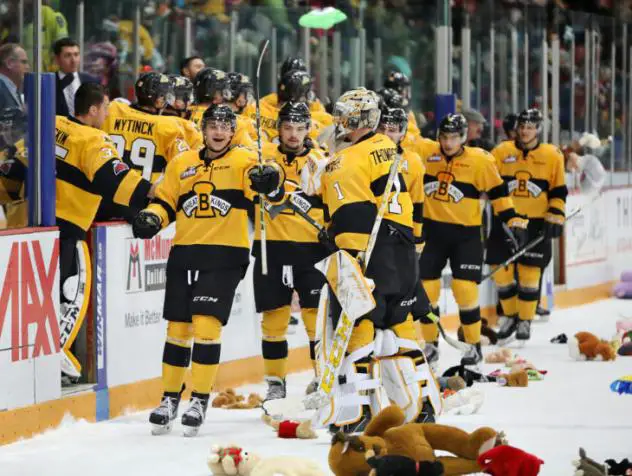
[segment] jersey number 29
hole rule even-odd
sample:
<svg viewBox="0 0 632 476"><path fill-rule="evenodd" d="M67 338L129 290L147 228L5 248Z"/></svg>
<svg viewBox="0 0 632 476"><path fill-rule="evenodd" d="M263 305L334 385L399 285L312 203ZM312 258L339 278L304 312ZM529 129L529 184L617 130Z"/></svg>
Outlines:
<svg viewBox="0 0 632 476"><path fill-rule="evenodd" d="M111 140L115 143L118 155L123 158L128 159L134 169L142 169L142 177L147 180L151 180L154 159L156 148L155 144L149 139L139 137L131 142L129 156L125 156L126 146L126 141L124 136L120 135L110 135Z"/></svg>

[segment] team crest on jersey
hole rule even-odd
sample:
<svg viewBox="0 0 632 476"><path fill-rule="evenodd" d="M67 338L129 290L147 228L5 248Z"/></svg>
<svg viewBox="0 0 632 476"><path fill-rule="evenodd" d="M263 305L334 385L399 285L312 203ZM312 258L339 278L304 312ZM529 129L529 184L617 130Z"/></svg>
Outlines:
<svg viewBox="0 0 632 476"><path fill-rule="evenodd" d="M231 203L213 194L216 188L211 182L195 182L189 197L182 203L182 209L187 217L204 218L213 218L219 213L222 217L227 215L232 207Z"/></svg>
<svg viewBox="0 0 632 476"><path fill-rule="evenodd" d="M8 176L15 161L14 159L7 159L9 160L2 161L0 164L0 176Z"/></svg>
<svg viewBox="0 0 632 476"><path fill-rule="evenodd" d="M181 173L180 178L181 179L185 179L189 177L193 176L196 174L197 168L196 166L190 166Z"/></svg>
<svg viewBox="0 0 632 476"><path fill-rule="evenodd" d="M441 156L436 155L429 157L427 160L427 162L437 162L441 161Z"/></svg>
<svg viewBox="0 0 632 476"><path fill-rule="evenodd" d="M129 170L129 166L120 160L115 160L112 162L114 174L117 176L120 174Z"/></svg>
<svg viewBox="0 0 632 476"><path fill-rule="evenodd" d="M503 163L507 164L511 163L515 163L517 159L515 156L510 156L503 159Z"/></svg>
<svg viewBox="0 0 632 476"><path fill-rule="evenodd" d="M451 198L454 203L460 202L464 197L464 193L453 184L455 178L454 175L448 172L440 172L437 176L437 180L424 184L424 190L425 194L439 201L449 202Z"/></svg>
<svg viewBox="0 0 632 476"><path fill-rule="evenodd" d="M537 198L542 194L543 190L535 183L530 180L531 174L526 171L517 171L514 179L508 182L507 186L508 186L509 193L513 193L514 196L519 197L527 198L530 196Z"/></svg>

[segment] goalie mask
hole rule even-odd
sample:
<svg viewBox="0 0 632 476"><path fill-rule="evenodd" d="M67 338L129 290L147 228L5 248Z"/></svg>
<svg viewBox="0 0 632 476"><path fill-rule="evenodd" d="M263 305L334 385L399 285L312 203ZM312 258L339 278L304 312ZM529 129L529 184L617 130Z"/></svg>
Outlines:
<svg viewBox="0 0 632 476"><path fill-rule="evenodd" d="M307 102L313 100L312 85L312 77L306 71L291 71L283 76L279 84L278 93L279 103L291 102Z"/></svg>
<svg viewBox="0 0 632 476"><path fill-rule="evenodd" d="M200 104L209 103L220 103L226 100L230 97L227 81L227 76L225 72L214 68L203 68L196 76L193 83L196 103Z"/></svg>
<svg viewBox="0 0 632 476"><path fill-rule="evenodd" d="M168 76L155 72L151 72L141 75L135 84L135 95L140 106L153 107L159 109L163 109L168 105L172 105L175 99L174 95L173 86Z"/></svg>
<svg viewBox="0 0 632 476"><path fill-rule="evenodd" d="M344 137L358 129L366 128L374 131L377 127L380 120L379 97L376 93L365 88L361 87L346 92L336 101L333 112L336 134L336 138L339 139Z"/></svg>
<svg viewBox="0 0 632 476"><path fill-rule="evenodd" d="M411 84L410 80L405 74L398 71L391 71L386 78L384 82L384 87L387 88L393 89L399 93L402 97L404 101L403 107L408 107L411 96L410 88Z"/></svg>

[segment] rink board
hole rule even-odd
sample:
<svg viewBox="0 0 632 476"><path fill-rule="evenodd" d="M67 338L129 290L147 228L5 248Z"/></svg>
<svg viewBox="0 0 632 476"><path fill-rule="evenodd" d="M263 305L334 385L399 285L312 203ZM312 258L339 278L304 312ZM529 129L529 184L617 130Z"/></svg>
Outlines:
<svg viewBox="0 0 632 476"><path fill-rule="evenodd" d="M96 226L92 233L93 277L93 298L89 322L93 322L96 383L92 390L60 399L58 363L59 354L41 356L21 364L31 368L20 372L20 382L7 384L6 362L15 351L6 340L12 321L0 313L0 325L4 317L0 357L0 445L57 426L66 413L92 421L115 417L125 412L154 406L159 401L161 361L166 326L161 318L164 293L166 261L174 232L173 228L168 228L151 240L133 239L129 225L119 223ZM567 228L563 250L566 284L555 291L555 307L573 306L608 297L612 283L624 269L632 269L632 187L616 187L607 191L583 210ZM238 288L229 322L222 335L222 362L217 381L218 389L262 380L263 362L260 356L261 337L260 316L255 313L251 269ZM288 336L290 351L289 372L308 369L310 365L305 332L299 324L296 334ZM457 307L450 290L451 274L448 266L444 273L441 300L442 321L447 329L455 330L458 324ZM53 244L57 232L46 232L46 236L22 235L0 236L9 243L0 245L0 263L5 263L10 255L10 243L37 240ZM494 319L495 286L489 281L480 285L482 314ZM18 388L31 390L19 399L7 397L9 392L16 393ZM569 211L580 204L580 197L570 195L568 202ZM59 306L57 293L52 293L55 309ZM42 244L43 256L52 249ZM3 269L0 290L5 287ZM28 245L29 253L32 258L33 245ZM9 299L7 309L11 309L12 303Z"/></svg>

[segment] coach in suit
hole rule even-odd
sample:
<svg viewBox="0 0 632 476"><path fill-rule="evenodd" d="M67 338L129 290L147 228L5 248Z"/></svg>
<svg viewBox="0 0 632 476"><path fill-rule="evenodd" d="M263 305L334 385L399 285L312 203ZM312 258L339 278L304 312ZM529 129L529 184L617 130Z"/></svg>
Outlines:
<svg viewBox="0 0 632 476"><path fill-rule="evenodd" d="M74 101L76 92L82 83L99 83L98 79L88 74L79 72L78 71L80 63L80 51L79 44L74 40L70 38L63 38L54 43L53 49L55 61L59 68L56 74L56 114L62 116L74 116Z"/></svg>

